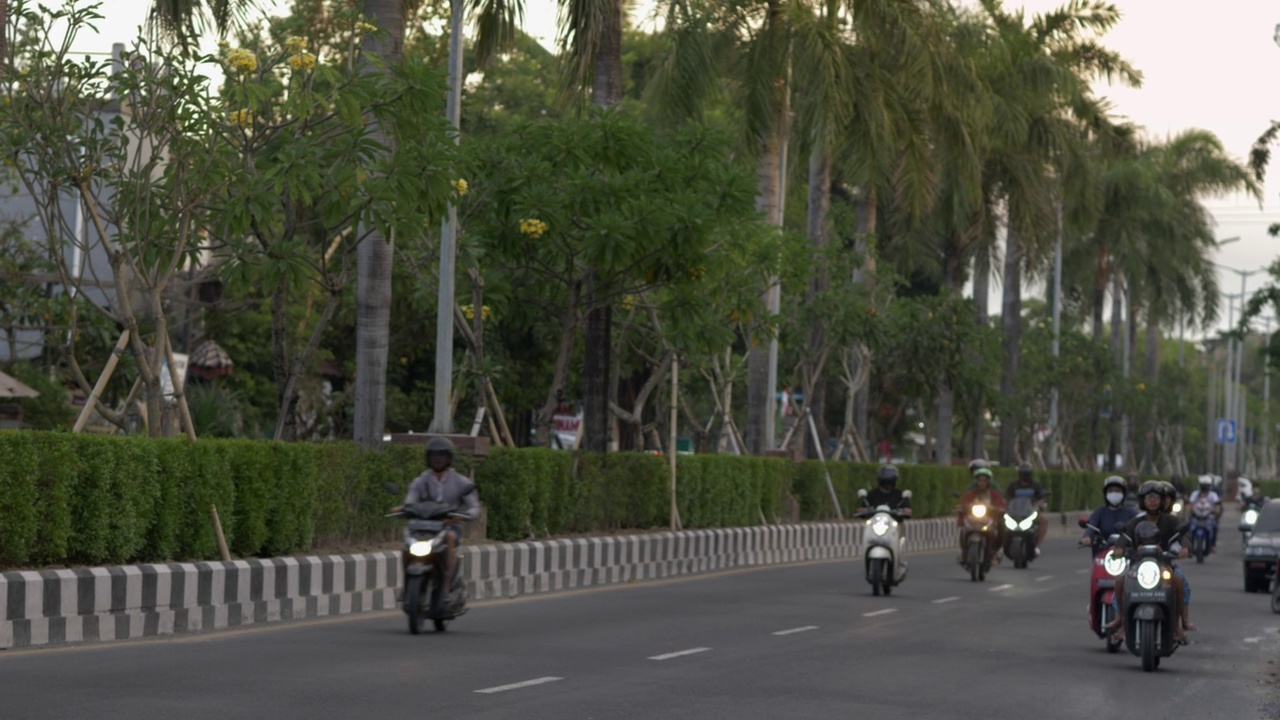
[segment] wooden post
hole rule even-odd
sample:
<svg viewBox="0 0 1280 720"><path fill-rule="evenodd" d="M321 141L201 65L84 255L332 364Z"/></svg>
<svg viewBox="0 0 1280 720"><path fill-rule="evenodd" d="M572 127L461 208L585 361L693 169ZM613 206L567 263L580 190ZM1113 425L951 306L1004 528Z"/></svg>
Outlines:
<svg viewBox="0 0 1280 720"><path fill-rule="evenodd" d="M672 376L670 423L669 461L670 465L670 525L673 532L681 529L677 500L677 421L678 399L678 373L679 363L678 356L673 355L671 368Z"/></svg>
<svg viewBox="0 0 1280 720"><path fill-rule="evenodd" d="M102 392L112 376L121 356L129 340L129 330L125 329L122 333L112 352L102 372L73 427L72 433L78 433L82 431L93 411Z"/></svg>
<svg viewBox="0 0 1280 720"><path fill-rule="evenodd" d="M832 499L839 520L843 520L843 516L841 506L828 469L822 446L812 414L809 408L804 410L820 461L823 467L827 486Z"/></svg>
<svg viewBox="0 0 1280 720"><path fill-rule="evenodd" d="M211 505L211 515L218 547L222 561L229 563L232 559L226 542L216 505Z"/></svg>

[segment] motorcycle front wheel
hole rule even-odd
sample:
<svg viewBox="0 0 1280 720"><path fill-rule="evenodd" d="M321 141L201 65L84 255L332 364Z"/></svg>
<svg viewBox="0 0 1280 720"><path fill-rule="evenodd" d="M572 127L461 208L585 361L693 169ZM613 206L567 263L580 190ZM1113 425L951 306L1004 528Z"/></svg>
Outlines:
<svg viewBox="0 0 1280 720"><path fill-rule="evenodd" d="M1280 614L1280 578L1277 581L1277 586L1271 597L1271 608L1273 613Z"/></svg>
<svg viewBox="0 0 1280 720"><path fill-rule="evenodd" d="M1138 634L1142 656L1142 667L1145 672L1152 672L1157 668L1159 660L1156 644L1157 630L1157 622L1150 620L1139 620Z"/></svg>
<svg viewBox="0 0 1280 720"><path fill-rule="evenodd" d="M872 586L873 596L880 596L883 584L883 561L879 560L872 560L869 565L868 572L869 575L868 580Z"/></svg>
<svg viewBox="0 0 1280 720"><path fill-rule="evenodd" d="M967 549L966 564L970 572L972 581L977 582L982 574L982 570L983 560L982 556L983 550L979 543L969 544Z"/></svg>
<svg viewBox="0 0 1280 720"><path fill-rule="evenodd" d="M414 635L420 634L422 630L423 610L423 591L424 579L422 575L410 576L407 580L404 595L404 608L408 617L409 632Z"/></svg>

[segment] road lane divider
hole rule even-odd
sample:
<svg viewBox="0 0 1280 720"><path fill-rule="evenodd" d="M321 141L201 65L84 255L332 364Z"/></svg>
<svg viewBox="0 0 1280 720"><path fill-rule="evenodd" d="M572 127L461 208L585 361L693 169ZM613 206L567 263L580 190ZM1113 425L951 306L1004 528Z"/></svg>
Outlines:
<svg viewBox="0 0 1280 720"><path fill-rule="evenodd" d="M548 676L510 684L475 690L474 693L485 694L491 694L503 692L535 686L563 680L565 678L559 677Z"/></svg>
<svg viewBox="0 0 1280 720"><path fill-rule="evenodd" d="M704 647L699 647L648 657L647 659L658 661L662 661L710 651L712 648Z"/></svg>
<svg viewBox="0 0 1280 720"><path fill-rule="evenodd" d="M800 633L818 629L818 626L804 626L775 632L771 633L776 636L782 636Z"/></svg>
<svg viewBox="0 0 1280 720"><path fill-rule="evenodd" d="M994 592L1009 589L1015 586L1011 584L1003 584L1001 585L990 588L989 589L990 592Z"/></svg>
<svg viewBox="0 0 1280 720"><path fill-rule="evenodd" d="M943 604L952 602L962 599L958 596L952 596L944 598L931 601L934 604Z"/></svg>
<svg viewBox="0 0 1280 720"><path fill-rule="evenodd" d="M863 613L863 617L875 617L890 614L897 612L897 608L889 608L880 610L866 613Z"/></svg>

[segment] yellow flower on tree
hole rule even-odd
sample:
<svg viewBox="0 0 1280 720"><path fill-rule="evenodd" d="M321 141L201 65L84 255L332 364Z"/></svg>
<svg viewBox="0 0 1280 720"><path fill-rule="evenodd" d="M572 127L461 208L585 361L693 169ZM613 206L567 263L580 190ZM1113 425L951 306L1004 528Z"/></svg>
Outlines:
<svg viewBox="0 0 1280 720"><path fill-rule="evenodd" d="M247 109L240 109L229 113L228 118L231 123L241 128L249 128L252 124L252 113Z"/></svg>
<svg viewBox="0 0 1280 720"><path fill-rule="evenodd" d="M288 52L293 53L299 53L305 49L307 45L307 41L305 38L294 36L290 36L285 42L285 47Z"/></svg>
<svg viewBox="0 0 1280 720"><path fill-rule="evenodd" d="M531 237L538 238L547 231L548 225L544 222L535 218L521 220L520 227L520 232Z"/></svg>
<svg viewBox="0 0 1280 720"><path fill-rule="evenodd" d="M357 23L356 28L359 32L369 33L377 31L377 26L367 22L361 22Z"/></svg>
<svg viewBox="0 0 1280 720"><path fill-rule="evenodd" d="M468 182L464 179L457 179L452 181L451 180L451 185L456 193L460 196L465 196L468 190Z"/></svg>
<svg viewBox="0 0 1280 720"><path fill-rule="evenodd" d="M301 52L288 58L288 65L294 70L310 71L316 66L316 56L308 52Z"/></svg>
<svg viewBox="0 0 1280 720"><path fill-rule="evenodd" d="M621 304L621 308L625 311L629 311L633 309L635 305L636 298L632 295L627 295L622 299Z"/></svg>
<svg viewBox="0 0 1280 720"><path fill-rule="evenodd" d="M242 48L230 49L226 54L226 60L228 65L233 69L241 73L247 73L255 71L259 65L256 56L252 51Z"/></svg>

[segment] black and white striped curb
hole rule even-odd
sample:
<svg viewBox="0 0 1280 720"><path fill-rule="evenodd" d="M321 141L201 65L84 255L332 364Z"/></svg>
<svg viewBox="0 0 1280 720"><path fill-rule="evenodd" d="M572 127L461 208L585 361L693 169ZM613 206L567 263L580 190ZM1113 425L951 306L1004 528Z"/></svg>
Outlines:
<svg viewBox="0 0 1280 720"><path fill-rule="evenodd" d="M395 608L400 576L400 552L386 551L373 553L221 562L148 564L116 567L0 573L0 649L120 640L224 629L249 625ZM463 571L470 599L482 600L758 566L859 557L864 523L856 521L683 531L478 545L463 548ZM910 552L955 548L958 538L955 518L909 521L904 528Z"/></svg>

